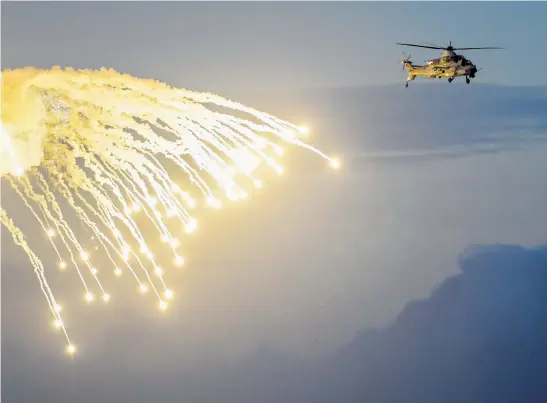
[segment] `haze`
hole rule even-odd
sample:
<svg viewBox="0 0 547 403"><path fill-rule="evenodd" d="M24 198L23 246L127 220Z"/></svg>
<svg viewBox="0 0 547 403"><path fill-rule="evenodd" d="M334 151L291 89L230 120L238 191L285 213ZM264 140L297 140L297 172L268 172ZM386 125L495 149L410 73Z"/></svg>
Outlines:
<svg viewBox="0 0 547 403"><path fill-rule="evenodd" d="M2 68L69 66L77 68L109 67L141 77L158 79L175 86L213 92L286 119L309 124L314 145L343 157L344 170L333 173L324 163L301 152L286 153L286 175L271 181L242 205L203 217L197 234L184 242L188 268L173 279L177 305L164 318L127 286L112 291L116 298L108 309L73 306L72 331L81 351L76 360L66 360L58 334L53 333L30 265L2 227L2 399L9 402L174 402L406 402L423 397L425 402L540 401L547 399L547 388L540 382L547 374L545 314L547 218L547 104L546 3L436 3L432 2L278 3L64 3L2 2ZM416 63L438 55L436 51L400 48L394 42L449 44L456 46L502 46L508 49L464 53L482 69L471 84L415 81L405 90L401 70L402 51L411 52ZM3 188L2 201L22 226L29 225L25 208ZM80 300L80 288L65 297L73 303ZM493 368L518 368L519 372L498 373ZM77 281L59 280L67 290ZM461 357L482 354L478 360L452 358ZM376 328L375 337L362 330ZM35 233L35 245L45 240ZM54 253L43 251L55 263Z"/></svg>

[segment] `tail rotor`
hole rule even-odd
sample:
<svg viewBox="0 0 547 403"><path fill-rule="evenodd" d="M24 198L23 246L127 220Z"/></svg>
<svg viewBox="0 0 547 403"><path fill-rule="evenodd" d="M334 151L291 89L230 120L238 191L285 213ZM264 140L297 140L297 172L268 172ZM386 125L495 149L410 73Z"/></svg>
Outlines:
<svg viewBox="0 0 547 403"><path fill-rule="evenodd" d="M401 60L402 70L403 72L407 63L412 63L411 60L411 56L409 53L408 57L403 51L403 56L404 58L402 62Z"/></svg>

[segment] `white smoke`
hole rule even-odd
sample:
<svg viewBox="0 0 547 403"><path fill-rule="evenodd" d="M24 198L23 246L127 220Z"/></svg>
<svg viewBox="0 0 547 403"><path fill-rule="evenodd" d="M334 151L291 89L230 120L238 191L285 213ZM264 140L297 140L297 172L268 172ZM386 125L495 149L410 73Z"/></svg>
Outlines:
<svg viewBox="0 0 547 403"><path fill-rule="evenodd" d="M33 79L28 80L28 75L10 73L9 81L5 80L5 74L2 74L2 107L0 131L0 177L10 173L18 175L32 167L40 165L43 155L43 146L47 132L44 122L46 116L44 105L41 100L39 94L31 90Z"/></svg>

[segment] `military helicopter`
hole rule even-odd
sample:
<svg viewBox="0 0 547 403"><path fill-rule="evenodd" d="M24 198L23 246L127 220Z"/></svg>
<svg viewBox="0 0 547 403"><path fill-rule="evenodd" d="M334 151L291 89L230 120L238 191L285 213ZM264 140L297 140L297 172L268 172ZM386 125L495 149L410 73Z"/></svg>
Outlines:
<svg viewBox="0 0 547 403"><path fill-rule="evenodd" d="M426 61L427 65L414 65L410 59L410 55L402 61L403 69L406 67L408 71L408 76L404 87L408 87L409 81L413 81L416 77L422 77L431 79L447 77L450 84L456 77L465 77L467 85L470 83L470 78L475 78L475 74L479 71L476 66L468 59L463 56L456 53L455 50L497 49L504 49L499 47L488 47L454 48L450 40L449 46L445 47L433 45L429 46L404 43L397 43L397 45L423 48L444 50L440 58L432 59Z"/></svg>

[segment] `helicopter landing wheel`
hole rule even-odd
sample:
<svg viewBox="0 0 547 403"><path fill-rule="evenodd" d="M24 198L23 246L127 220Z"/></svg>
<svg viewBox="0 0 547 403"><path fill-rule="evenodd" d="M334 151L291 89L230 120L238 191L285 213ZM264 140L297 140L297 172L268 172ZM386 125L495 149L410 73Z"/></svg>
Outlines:
<svg viewBox="0 0 547 403"><path fill-rule="evenodd" d="M409 85L407 81L405 84L406 89L407 88L408 88Z"/></svg>
<svg viewBox="0 0 547 403"><path fill-rule="evenodd" d="M453 80L453 78L448 78L448 82L451 83Z"/></svg>
<svg viewBox="0 0 547 403"><path fill-rule="evenodd" d="M469 77L466 77L466 83L469 84L470 84L470 80Z"/></svg>

